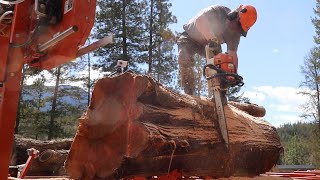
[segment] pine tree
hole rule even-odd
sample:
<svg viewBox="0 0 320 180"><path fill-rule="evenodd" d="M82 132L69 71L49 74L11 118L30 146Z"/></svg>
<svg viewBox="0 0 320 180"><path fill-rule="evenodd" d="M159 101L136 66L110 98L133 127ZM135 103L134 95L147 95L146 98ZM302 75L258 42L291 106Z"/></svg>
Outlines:
<svg viewBox="0 0 320 180"><path fill-rule="evenodd" d="M21 112L23 100L22 96L24 87L25 87L25 83L26 75L25 71L26 69L26 65L24 65L22 69L22 77L20 82L21 88L20 94L19 97L19 101L17 109L16 121L15 128L15 134L18 134L19 132L19 127L21 116Z"/></svg>
<svg viewBox="0 0 320 180"><path fill-rule="evenodd" d="M300 83L302 87L306 87L310 90L306 90L302 92L301 93L301 94L306 95L310 100L309 102L304 105L305 112L301 116L307 118L312 117L314 121L318 123L319 131L320 129L320 74L320 46L319 48L320 42L320 18L319 20L320 14L320 0L316 0L316 7L314 10L316 17L312 18L312 22L315 28L316 35L314 37L314 41L316 44L316 46L310 50L310 52L304 61L304 65L302 66L301 67L301 72L304 76L304 81Z"/></svg>
<svg viewBox="0 0 320 180"><path fill-rule="evenodd" d="M92 71L92 66L91 53L88 53L88 54L80 58L76 63L79 64L76 66L80 66L83 68L83 72L81 74L77 74L77 80L81 82L83 87L87 88L86 89L87 97L87 106L89 106L91 98L91 95L96 79L93 79L91 69Z"/></svg>
<svg viewBox="0 0 320 180"><path fill-rule="evenodd" d="M177 68L177 60L174 50L173 46L175 45L174 35L170 29L169 30L169 25L177 22L176 18L170 11L170 7L173 5L167 0L147 0L146 2L147 6L146 11L146 19L148 19L147 25L148 29L147 34L149 40L148 45L148 53L146 63L148 67L147 73L151 75L157 80L164 84L168 84L172 81L173 77L173 73Z"/></svg>
<svg viewBox="0 0 320 180"><path fill-rule="evenodd" d="M139 72L146 72L162 83L167 83L172 82L173 77L173 73L177 68L177 62L173 47L175 43L172 31L167 27L171 24L176 22L176 19L170 11L171 4L166 0L115 0L111 1L101 1L99 4L99 8L104 10L97 13L96 34L95 38L101 38L111 32L115 34L115 43L97 51L96 55L100 57L96 66L104 71L110 71L115 65L117 59L129 60L130 69ZM147 65L147 71L144 70L145 65Z"/></svg>
<svg viewBox="0 0 320 180"><path fill-rule="evenodd" d="M317 130L317 126L313 123L303 123L299 122L294 124L285 124L278 128L277 129L281 142L284 148L284 154L282 158L282 163L287 164L309 164L313 165L318 168L320 167L320 150L319 152L320 146L320 131Z"/></svg>
<svg viewBox="0 0 320 180"><path fill-rule="evenodd" d="M56 111L59 112L59 116L56 117L55 122L56 130L54 133L54 137L58 137L62 138L66 137L70 137L74 136L78 126L78 122L77 124L79 118L85 110L87 103L87 101L82 98L86 98L86 94L80 92L86 92L80 88L76 86L62 85L59 86L59 91ZM67 100L69 99L73 99L71 101Z"/></svg>
<svg viewBox="0 0 320 180"><path fill-rule="evenodd" d="M49 140L57 137L61 137L61 134L63 134L63 123L59 122L63 116L71 116L70 121L74 121L81 115L81 111L85 111L84 110L83 106L87 105L81 102L82 97L81 96L80 91L73 90L71 86L67 85L74 81L78 81L77 75L77 71L80 71L79 67L76 62L72 62L67 64L60 66L50 71L54 78L55 85L53 89L53 95L51 98L51 108L49 112L50 122L48 128L48 138ZM66 97L71 97L79 102L80 106L75 108L72 104L68 104L62 99ZM67 84L66 88L63 87L63 84Z"/></svg>
<svg viewBox="0 0 320 180"><path fill-rule="evenodd" d="M56 110L58 98L58 93L60 81L61 71L61 67L63 66L58 66L60 67L57 67L53 74L54 74L56 78L55 83L54 91L53 94L51 107L50 114L50 125L47 127L49 128L48 135L48 140L50 140L54 137L53 132L56 131L55 123L55 119L57 115L58 114Z"/></svg>
<svg viewBox="0 0 320 180"><path fill-rule="evenodd" d="M300 137L296 135L292 136L294 137L291 137L288 143L284 153L285 153L284 162L285 164L290 165L304 165L309 163L308 155L309 153L306 148L306 141Z"/></svg>
<svg viewBox="0 0 320 180"><path fill-rule="evenodd" d="M46 81L45 77L41 74L40 77L36 79L34 83L29 86L25 86L22 93L21 109L20 116L20 129L19 133L24 135L30 137L37 139L43 139L47 134L47 129L48 125L47 116L44 112L46 108L47 99L45 97L46 88L44 84Z"/></svg>
<svg viewBox="0 0 320 180"><path fill-rule="evenodd" d="M195 54L197 55L194 55L194 65L195 83L195 92L197 96L203 95L204 96L209 96L208 93L208 88L207 81L203 75L203 67L205 66L206 60L199 55Z"/></svg>
<svg viewBox="0 0 320 180"><path fill-rule="evenodd" d="M303 106L305 111L303 115L301 116L305 118L309 118L311 117L314 121L319 123L319 130L320 128L320 83L319 79L320 75L320 60L319 62L320 55L320 51L319 47L314 47L310 52L310 54L305 58L303 67L302 65L301 68L301 72L304 76L304 81L300 83L302 87L306 87L309 89L301 92L300 93L308 97L310 100Z"/></svg>
<svg viewBox="0 0 320 180"><path fill-rule="evenodd" d="M315 127L317 126L312 126L312 129L308 132L310 132L310 137L308 139L308 147L310 154L310 158L309 156L310 162L310 163L314 165L315 167L320 168L320 131Z"/></svg>
<svg viewBox="0 0 320 180"><path fill-rule="evenodd" d="M22 98L22 94L25 83L25 78L26 78L25 74L25 70L26 66L25 68L26 65L24 65L22 71L22 77L20 82L21 88L21 89L19 97L19 102L17 110L16 120L15 129L15 134L18 134L19 133L19 129L20 119L21 114Z"/></svg>
<svg viewBox="0 0 320 180"><path fill-rule="evenodd" d="M24 65L22 71L22 76L20 84L21 84L21 89L19 98L19 102L17 110L16 122L15 129L15 133L18 134L19 132L19 128L21 116L21 112L24 107L23 106L23 95L24 89L26 85L26 80L29 78L31 78L37 75L39 75L40 71L41 70L33 68L26 66L28 65Z"/></svg>
<svg viewBox="0 0 320 180"><path fill-rule="evenodd" d="M95 38L99 39L111 33L115 34L114 35L114 43L107 46L96 51L95 55L99 57L98 62L95 66L102 69L103 72L110 71L115 67L117 60L121 59L122 60L130 61L130 68L137 71L138 70L137 63L144 52L147 50L146 45L145 26L143 16L144 14L145 4L143 1L135 0L103 0L98 3L98 10L96 19L95 34Z"/></svg>
<svg viewBox="0 0 320 180"><path fill-rule="evenodd" d="M87 105L89 106L91 98L91 91L93 84L92 80L91 79L91 57L89 52L87 55L87 65L88 75L85 81L85 84L87 88Z"/></svg>
<svg viewBox="0 0 320 180"><path fill-rule="evenodd" d="M312 18L312 22L315 28L316 35L314 36L314 40L317 45L319 45L320 43L320 18L319 20L320 16L320 0L316 0L316 8L314 8L314 12L316 16L317 17Z"/></svg>

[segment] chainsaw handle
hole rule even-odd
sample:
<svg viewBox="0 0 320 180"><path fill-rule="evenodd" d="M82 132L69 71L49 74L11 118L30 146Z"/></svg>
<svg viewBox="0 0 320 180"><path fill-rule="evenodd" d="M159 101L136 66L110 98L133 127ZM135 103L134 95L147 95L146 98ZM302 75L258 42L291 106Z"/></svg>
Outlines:
<svg viewBox="0 0 320 180"><path fill-rule="evenodd" d="M212 64L208 64L204 66L203 71L203 76L207 77L206 76L206 73L205 75L206 69L207 67L216 71L218 72L216 73L226 73L226 72L216 66Z"/></svg>
<svg viewBox="0 0 320 180"><path fill-rule="evenodd" d="M218 74L205 78L208 80L210 80L214 78L219 78L219 77L224 81L230 86L232 87L237 86L242 87L244 85L243 78L240 76L236 74L230 73L226 73L222 74ZM227 77L232 77L235 79L231 81L226 78Z"/></svg>
<svg viewBox="0 0 320 180"><path fill-rule="evenodd" d="M206 65L205 65L203 70L203 74L206 78L206 80L210 80L214 78L220 78L224 81L230 86L232 87L237 86L242 87L244 85L242 76L239 75L234 73L228 73L225 71L212 64L208 64ZM217 74L207 77L205 72L207 67L212 69L218 72L217 73ZM235 79L232 81L228 80L227 77L232 77Z"/></svg>

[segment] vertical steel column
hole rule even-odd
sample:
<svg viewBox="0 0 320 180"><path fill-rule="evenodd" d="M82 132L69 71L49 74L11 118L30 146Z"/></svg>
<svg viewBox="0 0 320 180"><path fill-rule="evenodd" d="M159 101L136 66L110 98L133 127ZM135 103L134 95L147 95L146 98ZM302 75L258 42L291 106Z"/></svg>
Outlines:
<svg viewBox="0 0 320 180"><path fill-rule="evenodd" d="M7 59L7 55L9 43L9 37L0 36L0 80L1 78L0 87L0 141L1 145L0 146L3 147L0 151L0 180L7 178L8 174L8 170L10 154L8 154L8 150L9 151L7 142L10 141L10 137L8 140L8 134L12 134L8 131L6 124L6 120L2 118L6 113L3 110L4 105L3 102L4 93L5 89L4 80L5 76Z"/></svg>
<svg viewBox="0 0 320 180"><path fill-rule="evenodd" d="M0 37L0 47L1 51L0 62L0 72L5 74L0 74L1 80L1 84L0 86L1 90L2 98L0 102L0 142L1 146L0 155L0 180L8 179L9 166L11 153L12 149L13 139L16 117L17 110L19 101L19 97L21 89L20 83L22 72L22 67L24 63L23 52L23 48L8 48L9 44L9 37ZM29 8L31 4L32 0L27 0L19 4L15 5L13 21L11 26L10 35L10 43L19 44L25 42L28 30L29 16L30 15Z"/></svg>

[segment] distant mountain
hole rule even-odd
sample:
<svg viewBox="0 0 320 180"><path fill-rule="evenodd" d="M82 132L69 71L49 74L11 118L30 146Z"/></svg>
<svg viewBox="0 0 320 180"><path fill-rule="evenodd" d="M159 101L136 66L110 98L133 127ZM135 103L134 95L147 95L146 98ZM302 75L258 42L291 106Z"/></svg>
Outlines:
<svg viewBox="0 0 320 180"><path fill-rule="evenodd" d="M58 94L59 98L59 101L65 104L67 104L71 106L75 106L84 110L86 109L87 105L87 97L88 99L87 93L83 88L76 86L75 86L63 84L59 86L59 90ZM50 100L53 96L54 90L54 86L45 86L40 98L46 101L45 106L40 110L46 112L47 111L51 110L51 102ZM23 90L22 95L23 100L28 100L37 99L40 95L40 94L39 90L35 89L31 86L30 85L28 86L24 86ZM61 97L62 93L64 95Z"/></svg>

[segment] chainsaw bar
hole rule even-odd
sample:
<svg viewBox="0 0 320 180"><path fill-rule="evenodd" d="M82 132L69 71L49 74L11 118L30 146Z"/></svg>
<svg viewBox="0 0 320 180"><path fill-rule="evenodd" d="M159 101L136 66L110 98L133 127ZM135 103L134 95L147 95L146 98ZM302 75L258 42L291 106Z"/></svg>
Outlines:
<svg viewBox="0 0 320 180"><path fill-rule="evenodd" d="M221 94L220 89L217 88L217 89L214 88L213 90L214 98L216 109L217 114L218 118L219 126L222 137L227 148L228 148L229 144L229 139L227 127L226 118L225 119L224 105L222 103Z"/></svg>
<svg viewBox="0 0 320 180"><path fill-rule="evenodd" d="M224 105L222 102L221 94L220 81L218 78L213 79L209 80L211 85L209 86L209 90L211 90L213 92L214 100L216 108L217 118L218 116L219 127L221 134L222 137L227 148L229 147L229 139L227 126L224 109Z"/></svg>
<svg viewBox="0 0 320 180"><path fill-rule="evenodd" d="M209 91L213 92L214 99L216 108L221 135L227 148L229 148L229 140L227 126L224 110L224 108L221 97L220 78L211 78L206 80L208 80L208 87ZM213 57L212 48L211 50L208 44L205 48L206 54L207 65L204 68L203 74L208 78L209 77L213 77L218 74L219 74L219 69L216 69L213 62Z"/></svg>

